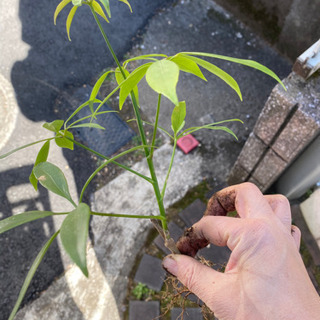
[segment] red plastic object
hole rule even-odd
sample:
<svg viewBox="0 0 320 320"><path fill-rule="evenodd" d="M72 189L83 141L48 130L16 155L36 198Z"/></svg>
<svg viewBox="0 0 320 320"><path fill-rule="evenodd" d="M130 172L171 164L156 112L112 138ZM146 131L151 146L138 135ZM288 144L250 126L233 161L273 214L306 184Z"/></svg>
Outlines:
<svg viewBox="0 0 320 320"><path fill-rule="evenodd" d="M199 145L199 143L191 134L187 134L189 135L184 136L177 140L177 146L186 154L187 154Z"/></svg>

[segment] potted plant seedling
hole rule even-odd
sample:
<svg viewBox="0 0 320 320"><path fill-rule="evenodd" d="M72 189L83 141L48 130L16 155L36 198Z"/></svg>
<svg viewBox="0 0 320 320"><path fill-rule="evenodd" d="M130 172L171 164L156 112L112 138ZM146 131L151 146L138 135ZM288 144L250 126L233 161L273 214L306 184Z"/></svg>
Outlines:
<svg viewBox="0 0 320 320"><path fill-rule="evenodd" d="M21 303L29 285L41 261L55 238L59 235L64 248L74 263L80 268L84 275L88 277L86 253L90 216L94 215L143 219L151 219L159 232L163 235L167 247L174 253L177 249L168 231L166 211L163 202L167 185L174 159L178 139L186 135L203 129L216 130L222 130L236 138L234 134L224 123L241 120L231 119L196 127L185 128L185 120L187 109L186 102L177 96L176 88L180 72L186 72L207 81L201 70L204 69L218 77L234 90L242 101L242 96L239 86L232 76L205 59L220 59L244 65L261 71L272 77L283 85L278 77L269 69L255 61L240 59L208 53L192 52L182 52L169 56L163 53L143 55L128 59L121 63L115 53L101 24L99 19L105 19L108 23L111 16L109 0L62 0L58 5L54 14L54 24L61 10L71 6L66 23L67 34L70 41L70 28L74 16L81 6L88 6L98 26L117 67L102 74L93 87L89 100L77 107L66 120L59 119L43 125L44 129L54 132L55 136L27 144L0 156L3 159L20 150L37 144L41 145L29 178L30 182L37 191L38 183L48 190L66 199L73 205L74 209L69 212L32 211L20 213L0 221L0 234L21 225L35 220L54 215L66 215L61 228L55 232L39 252L28 273L16 303L9 319L13 319ZM138 213L134 215L102 212L95 212L90 209L89 205L83 202L83 197L88 186L95 176L110 163L114 164L146 181L152 185L159 210L159 214L145 216ZM95 122L97 118L107 116L108 111L103 110L103 105L117 93L119 97L119 105L120 113L126 99L131 99L136 122L141 140L141 144L110 158L75 140L72 132L74 128L84 127L102 130L106 129ZM62 170L47 160L52 142L62 148L67 148L73 150L75 144L100 158L104 160L89 177L83 186L78 200L74 200L70 195L67 181ZM148 124L153 126L152 142L148 144L139 106L139 95L144 94L138 91L138 84L143 78L158 95L155 119L154 123ZM160 187L153 162L157 130L162 130L172 141L172 155L165 179L164 184ZM119 162L122 156L139 150L143 150L150 174L146 176ZM163 98L170 100L172 104L171 131L166 130L158 126L161 103ZM98 97L99 91L104 81L110 73L114 73L118 85L101 101ZM85 107L90 111L89 115L78 119L74 117ZM130 72L128 71L130 64L134 61L139 61L140 65ZM128 0L119 0L127 5L131 12L131 7Z"/></svg>

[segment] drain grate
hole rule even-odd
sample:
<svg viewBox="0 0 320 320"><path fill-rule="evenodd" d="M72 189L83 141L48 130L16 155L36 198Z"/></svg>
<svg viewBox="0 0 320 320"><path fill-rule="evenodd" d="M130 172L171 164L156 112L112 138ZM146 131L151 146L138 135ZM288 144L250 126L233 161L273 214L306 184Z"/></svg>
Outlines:
<svg viewBox="0 0 320 320"><path fill-rule="evenodd" d="M133 130L121 119L117 113L113 112L100 115L94 122L105 128L105 130L102 130L94 128L75 128L73 131L79 141L87 146L107 156L110 156L119 150L123 146L130 141L135 134ZM72 98L79 101L79 105L89 99L92 88L87 86L79 89L75 92ZM75 120L90 115L89 105L80 111L75 117ZM111 111L114 110L106 104L99 111ZM95 103L95 108L98 106Z"/></svg>

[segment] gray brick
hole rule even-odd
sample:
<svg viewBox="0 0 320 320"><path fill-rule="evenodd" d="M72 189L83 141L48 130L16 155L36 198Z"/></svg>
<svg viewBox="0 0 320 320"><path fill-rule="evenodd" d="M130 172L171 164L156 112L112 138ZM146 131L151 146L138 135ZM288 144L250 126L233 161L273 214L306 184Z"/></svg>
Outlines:
<svg viewBox="0 0 320 320"><path fill-rule="evenodd" d="M290 95L278 84L273 90L264 107L260 115L254 128L254 133L267 145L269 145L286 119L288 114L296 104L295 99Z"/></svg>
<svg viewBox="0 0 320 320"><path fill-rule="evenodd" d="M272 147L273 150L289 163L307 146L320 130L320 123L317 123L312 114L305 113L299 108L295 113L274 143Z"/></svg>
<svg viewBox="0 0 320 320"><path fill-rule="evenodd" d="M259 184L263 186L265 189L269 187L276 178L280 175L287 165L287 163L278 156L273 150L269 149L265 156L259 164L252 176L253 178L257 180Z"/></svg>
<svg viewBox="0 0 320 320"><path fill-rule="evenodd" d="M267 148L267 144L266 146L260 139L255 136L253 132L252 132L249 137L244 146L238 158L238 162L241 167L248 172L251 172L260 160Z"/></svg>
<svg viewBox="0 0 320 320"><path fill-rule="evenodd" d="M129 320L143 320L141 319L151 320L156 318L159 317L160 313L160 302L158 301L151 301L147 302L143 301L130 301L129 304Z"/></svg>
<svg viewBox="0 0 320 320"><path fill-rule="evenodd" d="M142 283L146 285L151 289L156 291L160 291L162 287L165 277L166 273L162 266L162 261L159 259L149 255L144 254L138 268L137 272L133 281Z"/></svg>
<svg viewBox="0 0 320 320"><path fill-rule="evenodd" d="M247 180L248 176L249 176L249 172L247 172L244 168L240 166L238 160L233 167L227 179L228 185L233 185L241 183Z"/></svg>

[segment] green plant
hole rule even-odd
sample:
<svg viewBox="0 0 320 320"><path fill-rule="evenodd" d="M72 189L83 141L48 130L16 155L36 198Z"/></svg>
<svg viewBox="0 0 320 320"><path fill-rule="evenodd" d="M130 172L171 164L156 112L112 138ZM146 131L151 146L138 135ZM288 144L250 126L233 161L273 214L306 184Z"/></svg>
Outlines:
<svg viewBox="0 0 320 320"><path fill-rule="evenodd" d="M60 13L68 4L73 4L67 18L66 27L69 40L72 20L77 10L83 5L89 6L94 19L117 66L114 70L108 70L101 75L93 87L89 100L81 105L65 120L58 119L50 123L46 123L42 126L47 130L54 132L55 136L27 144L0 156L2 159L24 148L43 143L40 149L30 176L30 182L37 191L39 183L48 190L66 199L74 206L74 210L67 212L32 211L13 216L0 221L0 234L28 222L54 215L66 215L61 227L48 241L38 255L30 269L20 292L18 299L9 319L13 319L17 311L36 270L46 252L54 239L60 234L62 243L66 251L85 276L88 276L86 256L86 244L88 236L89 220L91 215L145 219L151 219L158 231L164 236L167 247L172 251L176 250L174 243L169 234L167 226L167 217L163 201L175 154L178 139L188 134L203 129L224 131L236 138L235 134L223 124L233 121L242 121L238 119L225 120L196 127L184 128L187 109L186 102L179 99L176 90L180 72L189 73L207 82L200 68L205 69L222 80L233 89L242 101L241 91L236 81L224 71L201 57L225 60L254 68L272 77L280 83L280 79L269 69L254 61L234 58L209 53L189 52L181 52L171 56L164 54L151 54L134 57L126 60L121 65L99 21L98 15L108 22L111 16L109 0L62 0L58 5L54 14L54 23ZM83 202L83 197L89 184L98 173L110 163L114 164L145 180L152 185L160 213L156 215L130 215L92 211L88 205ZM82 127L93 128L99 130L106 129L94 122L98 117L114 111L103 111L102 107L117 91L119 95L119 106L120 112L127 97L131 100L136 122L139 132L139 136L136 140L137 145L111 158L99 153L75 140L71 129ZM68 183L62 171L55 165L47 161L50 149L50 145L53 141L59 147L73 150L75 144L102 159L97 168L90 176L83 186L78 201L73 200L69 192ZM167 172L164 184L160 187L155 170L153 159L157 141L156 134L159 129L163 132L173 141L172 157ZM138 84L144 77L148 84L158 95L158 100L154 124L142 120L139 105L139 95ZM150 176L144 175L117 161L126 154L143 150L149 168ZM170 132L158 125L161 103L163 96L172 102L171 130ZM97 98L99 90L104 82L111 73L114 73L118 85L102 100ZM84 108L88 108L91 114L75 121L73 117ZM147 143L146 133L144 129L143 123L153 127L151 142ZM127 70L133 61L142 63L131 72ZM131 11L131 6L127 0L119 0L127 5Z"/></svg>
<svg viewBox="0 0 320 320"><path fill-rule="evenodd" d="M153 290L148 288L145 284L139 283L133 288L132 292L133 296L137 299L140 300L147 297L151 296L154 292Z"/></svg>

